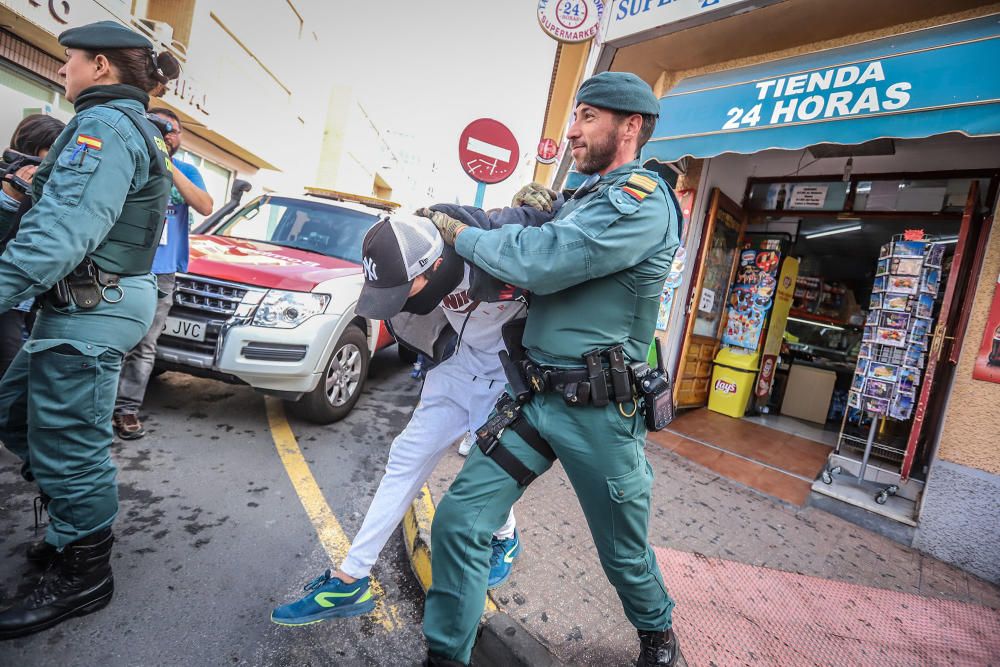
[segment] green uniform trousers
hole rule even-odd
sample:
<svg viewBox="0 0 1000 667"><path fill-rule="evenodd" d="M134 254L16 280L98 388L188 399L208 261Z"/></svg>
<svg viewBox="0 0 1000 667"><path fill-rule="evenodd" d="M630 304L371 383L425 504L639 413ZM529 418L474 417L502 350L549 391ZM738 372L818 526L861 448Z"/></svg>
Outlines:
<svg viewBox="0 0 1000 667"><path fill-rule="evenodd" d="M561 462L583 509L605 573L618 593L629 621L638 629L660 631L671 627L672 600L668 595L647 537L653 473L644 455L646 429L641 415L625 418L614 403L604 408L567 406L560 394L536 394L521 414L548 441ZM432 585L426 598L424 630L430 653L468 664L486 597L492 532L502 525L513 505L525 491L494 461L475 448L437 509L432 527ZM551 464L508 428L502 435L501 444L539 475Z"/></svg>
<svg viewBox="0 0 1000 667"><path fill-rule="evenodd" d="M86 311L72 306L59 310L47 305L40 310L29 341L23 346L0 383L0 441L22 460L22 473L26 480L34 481L51 499L48 509L50 520L44 540L60 548L111 525L118 511L116 468L109 455L113 434L111 422L122 358L146 333L152 320L156 299L156 283L151 275L122 278L123 300L115 305L102 301L94 308Z"/></svg>

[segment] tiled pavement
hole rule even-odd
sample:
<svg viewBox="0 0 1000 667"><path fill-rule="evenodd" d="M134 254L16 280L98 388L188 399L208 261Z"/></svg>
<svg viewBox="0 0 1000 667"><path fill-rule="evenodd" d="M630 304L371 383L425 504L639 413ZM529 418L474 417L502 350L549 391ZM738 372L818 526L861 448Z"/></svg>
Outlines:
<svg viewBox="0 0 1000 667"><path fill-rule="evenodd" d="M666 431L650 434L650 439L719 474L795 505L803 505L808 498L813 480L824 466L831 451L829 446L753 423L701 409L687 412L674 421Z"/></svg>
<svg viewBox="0 0 1000 667"><path fill-rule="evenodd" d="M731 480L651 441L646 452L656 475L649 538L655 546L777 570L905 593L1000 609L1000 589L937 560L815 508L798 506ZM494 596L499 605L568 664L633 665L638 641L601 569L582 514L562 467L556 464L549 473L534 482L515 509L525 549L510 580ZM429 482L435 500L440 499L464 460L454 451L444 457ZM667 571L666 582L669 590L671 573ZM677 600L679 608L686 603L683 597Z"/></svg>

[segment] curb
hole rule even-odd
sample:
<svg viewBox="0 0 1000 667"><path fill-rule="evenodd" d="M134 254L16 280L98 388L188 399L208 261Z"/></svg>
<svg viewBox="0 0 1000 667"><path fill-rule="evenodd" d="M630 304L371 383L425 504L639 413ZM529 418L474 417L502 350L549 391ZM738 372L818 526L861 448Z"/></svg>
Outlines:
<svg viewBox="0 0 1000 667"><path fill-rule="evenodd" d="M492 599L487 595L480 635L473 652L473 660L477 667L557 667L563 665L543 644L506 613L499 611ZM429 488L424 484L402 519L405 544L411 568L425 594L431 583L431 527L435 511L435 506Z"/></svg>
<svg viewBox="0 0 1000 667"><path fill-rule="evenodd" d="M402 523L406 550L412 571L425 594L431 585L431 569L430 552L431 546L430 531L434 516L435 508L428 486L424 484L405 513Z"/></svg>

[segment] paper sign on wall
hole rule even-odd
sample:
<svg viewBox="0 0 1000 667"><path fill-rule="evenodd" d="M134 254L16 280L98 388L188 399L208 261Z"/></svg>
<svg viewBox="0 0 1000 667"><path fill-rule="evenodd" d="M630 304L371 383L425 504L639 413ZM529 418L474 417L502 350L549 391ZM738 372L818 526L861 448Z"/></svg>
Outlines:
<svg viewBox="0 0 1000 667"><path fill-rule="evenodd" d="M822 209L825 203L828 190L828 186L824 185L798 185L793 189L791 198L787 208L798 209Z"/></svg>
<svg viewBox="0 0 1000 667"><path fill-rule="evenodd" d="M716 295L714 291L706 288L702 290L698 310L711 313L713 310Z"/></svg>

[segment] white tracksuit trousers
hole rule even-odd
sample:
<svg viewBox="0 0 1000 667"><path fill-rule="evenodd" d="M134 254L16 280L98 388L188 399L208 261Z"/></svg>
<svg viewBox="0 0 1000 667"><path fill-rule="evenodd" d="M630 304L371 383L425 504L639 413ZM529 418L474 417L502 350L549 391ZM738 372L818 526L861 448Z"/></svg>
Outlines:
<svg viewBox="0 0 1000 667"><path fill-rule="evenodd" d="M504 382L476 377L464 369L460 352L429 371L426 376L419 403L406 427L392 442L384 474L359 531L341 567L344 572L357 579L368 576L381 551L401 520L406 510L449 447L465 434L478 428L486 421L504 387ZM512 510L505 524L494 534L502 539L514 536L515 519Z"/></svg>

